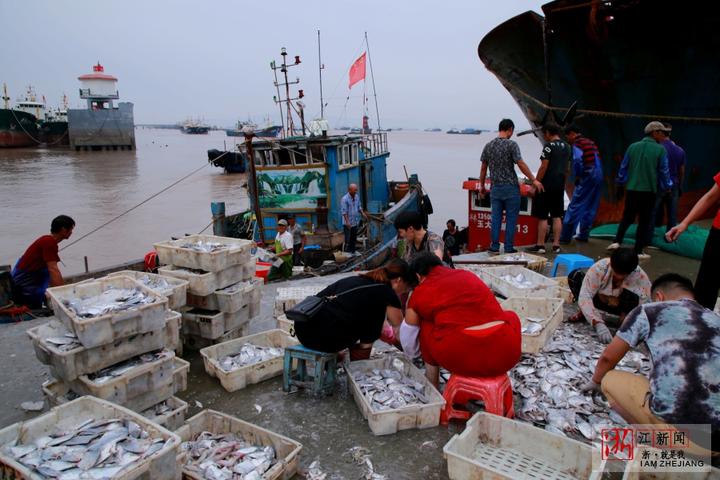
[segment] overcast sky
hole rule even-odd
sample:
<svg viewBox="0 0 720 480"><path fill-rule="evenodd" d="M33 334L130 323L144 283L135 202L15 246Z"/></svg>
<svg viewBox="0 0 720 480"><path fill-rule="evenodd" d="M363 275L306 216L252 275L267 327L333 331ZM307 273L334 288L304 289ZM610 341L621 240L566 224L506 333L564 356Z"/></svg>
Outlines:
<svg viewBox="0 0 720 480"><path fill-rule="evenodd" d="M276 122L280 116L272 98L275 93L269 61L280 58L280 47L287 47L289 55L300 55L303 64L290 70L292 80L299 76L306 95L307 118L319 117L317 29L321 30L324 96L328 105L325 116L332 126L359 126L362 109L362 82L353 88L348 103L347 72L354 59L365 51L364 32L368 33L382 126L411 128L454 127L495 128L499 119L507 115L521 125L528 125L508 93L478 59L476 46L484 35L501 22L530 9L538 11L544 2L515 0L493 1L463 0L436 1L417 0L313 1L125 0L119 1L87 0L0 0L0 45L0 82L5 82L13 100L31 84L50 106L59 105L65 92L72 108L80 105L77 76L88 72L98 60L117 78L121 100L135 103L135 123L175 123L189 117L201 117L209 124L226 125L249 117L261 125L268 114ZM370 123L375 124L373 103Z"/></svg>

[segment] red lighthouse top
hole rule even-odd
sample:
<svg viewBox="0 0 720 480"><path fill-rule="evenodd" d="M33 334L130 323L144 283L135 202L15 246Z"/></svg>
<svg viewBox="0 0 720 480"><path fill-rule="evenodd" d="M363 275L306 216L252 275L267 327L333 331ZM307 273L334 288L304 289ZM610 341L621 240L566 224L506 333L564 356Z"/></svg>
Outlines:
<svg viewBox="0 0 720 480"><path fill-rule="evenodd" d="M89 74L84 74L77 78L80 80L100 80L117 81L116 77L104 73L104 68L99 62L93 66L93 73Z"/></svg>

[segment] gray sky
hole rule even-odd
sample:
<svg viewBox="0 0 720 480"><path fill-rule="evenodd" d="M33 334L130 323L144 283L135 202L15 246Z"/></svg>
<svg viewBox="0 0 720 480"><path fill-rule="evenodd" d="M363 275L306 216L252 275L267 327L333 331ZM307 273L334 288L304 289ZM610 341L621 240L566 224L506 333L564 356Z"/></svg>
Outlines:
<svg viewBox="0 0 720 480"><path fill-rule="evenodd" d="M117 76L121 100L135 103L135 123L175 123L189 117L201 117L210 124L226 125L250 117L261 125L268 114L276 121L280 117L272 98L275 93L269 61L280 58L280 48L286 46L290 55L300 55L303 64L290 70L293 79L299 76L306 95L307 118L319 117L317 29L321 29L324 96L328 105L325 116L332 126L359 126L362 109L362 84L355 85L346 108L347 72L354 59L364 51L363 34L367 30L383 127L495 128L499 119L508 115L520 126L528 125L508 93L480 62L476 49L481 38L497 24L527 10L540 11L541 1L507 0L502 2L470 0L452 1L314 1L126 0L119 1L85 0L0 0L0 18L4 19L0 35L0 82L5 82L13 100L30 84L53 106L60 104L63 92L69 96L71 108L79 105L77 76L91 71L91 66L99 60L110 74ZM375 124L374 106L371 102L371 124Z"/></svg>

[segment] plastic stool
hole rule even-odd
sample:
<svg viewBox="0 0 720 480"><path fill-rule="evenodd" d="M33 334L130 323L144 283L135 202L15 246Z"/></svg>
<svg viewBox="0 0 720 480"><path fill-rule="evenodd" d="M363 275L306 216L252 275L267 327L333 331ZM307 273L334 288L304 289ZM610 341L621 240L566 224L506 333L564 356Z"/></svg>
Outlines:
<svg viewBox="0 0 720 480"><path fill-rule="evenodd" d="M283 382L283 391L289 392L292 386L310 390L315 394L331 394L334 390L336 381L337 357L335 353L327 353L313 350L300 345L285 348L284 359ZM308 360L314 362L314 371L311 375L307 367ZM293 371L293 360L297 360L296 376Z"/></svg>
<svg viewBox="0 0 720 480"><path fill-rule="evenodd" d="M555 257L551 276L553 277L557 276L557 270L560 265L566 265L568 275L572 271L579 268L589 268L595 263L593 259L579 254L560 254Z"/></svg>
<svg viewBox="0 0 720 480"><path fill-rule="evenodd" d="M507 374L494 377L468 377L452 374L445 388L443 395L446 402L440 416L440 423L446 425L453 418L468 420L473 414L469 411L454 409L453 404L464 404L471 400L483 400L485 407L485 412L509 418L514 418L513 394L511 382Z"/></svg>

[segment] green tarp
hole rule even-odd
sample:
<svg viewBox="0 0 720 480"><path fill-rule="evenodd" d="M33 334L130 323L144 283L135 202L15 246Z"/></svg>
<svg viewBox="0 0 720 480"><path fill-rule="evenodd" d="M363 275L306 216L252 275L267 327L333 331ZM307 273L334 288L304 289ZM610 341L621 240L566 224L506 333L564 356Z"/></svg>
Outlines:
<svg viewBox="0 0 720 480"><path fill-rule="evenodd" d="M701 259L706 241L709 233L709 229L695 226L690 226L679 238L676 242L668 243L664 237L666 230L665 226L655 228L652 241L652 245L662 250L686 257L697 259ZM618 224L606 224L595 228L590 232L590 236L594 238L604 238L612 240L617 232ZM627 231L623 243L634 244L635 240L636 225L632 225Z"/></svg>

